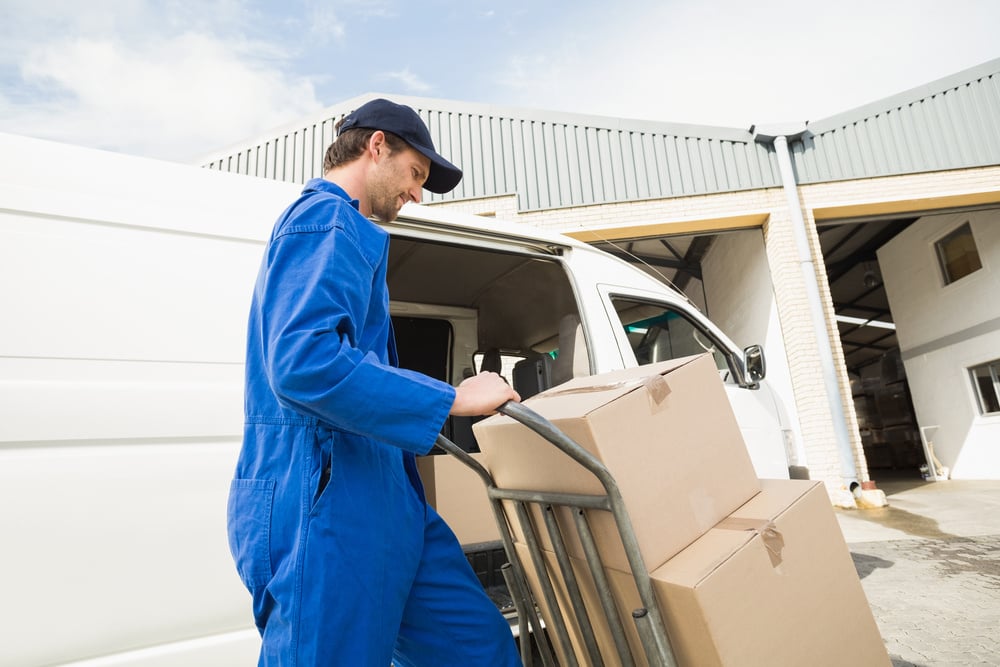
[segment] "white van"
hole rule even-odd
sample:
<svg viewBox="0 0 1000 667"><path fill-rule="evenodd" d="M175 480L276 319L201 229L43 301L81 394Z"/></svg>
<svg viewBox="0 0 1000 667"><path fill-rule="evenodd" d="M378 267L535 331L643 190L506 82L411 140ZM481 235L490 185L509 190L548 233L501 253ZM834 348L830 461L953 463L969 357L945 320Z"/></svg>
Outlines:
<svg viewBox="0 0 1000 667"><path fill-rule="evenodd" d="M259 645L246 593L236 575L226 543L225 502L242 431L242 367L245 326L250 294L266 238L277 215L301 191L299 186L0 134L0 314L0 501L2 505L0 567L5 576L0 665L253 665ZM455 383L485 367L503 373L525 397L574 375L591 374L707 351L715 356L759 475L787 478L790 424L764 379L760 347L741 351L681 295L620 260L574 240L523 226L408 205L393 225L389 279L401 364ZM480 482L448 456L430 456L420 461L429 496L455 527L486 586L498 558L496 534ZM451 419L444 432L467 449L475 451L469 420Z"/></svg>

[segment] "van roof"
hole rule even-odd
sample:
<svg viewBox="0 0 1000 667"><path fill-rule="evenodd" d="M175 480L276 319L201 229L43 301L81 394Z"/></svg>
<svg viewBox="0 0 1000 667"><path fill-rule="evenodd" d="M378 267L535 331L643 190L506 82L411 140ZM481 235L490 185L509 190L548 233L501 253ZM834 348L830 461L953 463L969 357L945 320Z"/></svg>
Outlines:
<svg viewBox="0 0 1000 667"><path fill-rule="evenodd" d="M381 225L390 231L403 230L407 227L435 228L459 232L464 235L488 237L497 240L508 240L539 247L552 254L558 254L565 248L591 248L587 244L559 233L540 229L526 223L517 223L499 220L495 218L448 210L438 207L407 203L401 210L396 221Z"/></svg>

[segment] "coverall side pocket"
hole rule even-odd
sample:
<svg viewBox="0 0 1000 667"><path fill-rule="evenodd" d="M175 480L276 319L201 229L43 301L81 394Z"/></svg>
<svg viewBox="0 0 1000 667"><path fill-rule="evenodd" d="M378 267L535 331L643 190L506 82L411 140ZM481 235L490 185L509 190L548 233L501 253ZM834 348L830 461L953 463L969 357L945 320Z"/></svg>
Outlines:
<svg viewBox="0 0 1000 667"><path fill-rule="evenodd" d="M228 506L228 531L229 545L242 581L251 591L265 584L273 577L270 556L270 528L275 484L274 480L246 479L234 479L231 484Z"/></svg>
<svg viewBox="0 0 1000 667"><path fill-rule="evenodd" d="M310 486L313 490L310 509L310 514L315 514L323 494L331 480L333 463L332 458L333 440L334 436L331 431L324 429L319 429L316 433L313 455L312 473L310 477Z"/></svg>

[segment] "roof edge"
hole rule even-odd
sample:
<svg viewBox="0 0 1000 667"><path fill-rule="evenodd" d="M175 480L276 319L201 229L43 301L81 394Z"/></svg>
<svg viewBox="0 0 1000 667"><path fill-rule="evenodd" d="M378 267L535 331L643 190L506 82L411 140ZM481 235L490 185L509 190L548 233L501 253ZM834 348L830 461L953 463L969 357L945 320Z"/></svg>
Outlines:
<svg viewBox="0 0 1000 667"><path fill-rule="evenodd" d="M808 124L808 129L814 134L818 134L845 126L855 122L894 110L986 77L1000 73L1000 57L975 66L879 100L866 104Z"/></svg>
<svg viewBox="0 0 1000 667"><path fill-rule="evenodd" d="M336 116L340 109L346 109L345 113L376 97L380 97L384 95L372 94L364 94L343 101L331 106L303 115L287 123L267 128L259 132L251 138L241 140L220 148L214 149L198 157L192 164L203 166L215 160L228 157L244 151L249 147L269 141L282 134L294 132L313 122L313 119L324 119Z"/></svg>
<svg viewBox="0 0 1000 667"><path fill-rule="evenodd" d="M199 157L194 163L201 165L241 152L249 146L268 141L287 132L291 133L305 126L345 114L369 100L382 97L419 109L491 116L536 122L549 122L611 130L668 134L683 137L693 137L728 141L753 143L753 135L748 129L690 124L646 119L637 119L557 111L428 97L411 96L389 93L369 92L336 103L300 117L294 121L259 132L253 139L243 140L209 152Z"/></svg>

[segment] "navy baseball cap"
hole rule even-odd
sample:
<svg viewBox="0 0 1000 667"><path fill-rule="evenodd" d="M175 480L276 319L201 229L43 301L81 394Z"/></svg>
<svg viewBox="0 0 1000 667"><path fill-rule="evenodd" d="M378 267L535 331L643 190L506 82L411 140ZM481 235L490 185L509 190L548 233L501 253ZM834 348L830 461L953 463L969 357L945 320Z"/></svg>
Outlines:
<svg viewBox="0 0 1000 667"><path fill-rule="evenodd" d="M433 193L446 193L455 188L462 178L462 171L435 151L428 129L417 113L410 107L379 98L367 102L346 116L338 131L338 135L348 129L359 128L379 130L397 135L413 148L430 160L429 175L423 187Z"/></svg>

